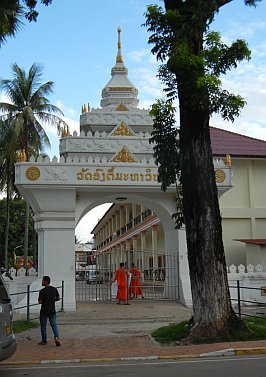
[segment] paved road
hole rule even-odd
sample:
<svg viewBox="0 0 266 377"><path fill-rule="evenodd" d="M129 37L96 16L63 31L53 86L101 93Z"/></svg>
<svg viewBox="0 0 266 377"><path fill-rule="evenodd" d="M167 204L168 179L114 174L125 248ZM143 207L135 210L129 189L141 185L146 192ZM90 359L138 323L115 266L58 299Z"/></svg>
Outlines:
<svg viewBox="0 0 266 377"><path fill-rule="evenodd" d="M166 376L170 377L174 376L183 377L222 377L226 376L243 377L265 377L266 357L244 357L242 358L206 359L200 359L173 361L146 361L97 364L60 364L32 366L24 366L0 367L0 375L6 377L36 376L41 377L72 377L73 373L77 377L85 377L89 376L98 377L110 377L108 376L123 377L133 376L142 377L159 377Z"/></svg>

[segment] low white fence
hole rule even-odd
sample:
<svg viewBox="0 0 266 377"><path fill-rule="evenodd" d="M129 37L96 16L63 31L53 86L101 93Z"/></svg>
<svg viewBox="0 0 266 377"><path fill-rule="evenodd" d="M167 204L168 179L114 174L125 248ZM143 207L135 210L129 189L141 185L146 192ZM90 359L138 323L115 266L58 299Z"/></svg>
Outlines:
<svg viewBox="0 0 266 377"><path fill-rule="evenodd" d="M230 291L233 306L237 305L237 301L234 301L240 298L241 302L241 306L249 306L258 304L262 304L266 305L266 272L263 271L263 266L260 264L254 266L250 264L247 267L242 264L238 266L232 265L227 268ZM239 291L238 293L237 282L239 282Z"/></svg>

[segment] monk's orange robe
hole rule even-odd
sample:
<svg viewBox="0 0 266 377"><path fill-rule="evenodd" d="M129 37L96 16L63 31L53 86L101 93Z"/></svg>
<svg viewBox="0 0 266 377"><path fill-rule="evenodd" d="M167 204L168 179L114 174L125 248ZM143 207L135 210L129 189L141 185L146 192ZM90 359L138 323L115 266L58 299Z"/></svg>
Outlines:
<svg viewBox="0 0 266 377"><path fill-rule="evenodd" d="M141 286L141 275L140 271L136 268L132 268L130 271L131 275L132 274L131 278L131 282L130 286L129 293L134 295L134 297L136 297L143 294Z"/></svg>
<svg viewBox="0 0 266 377"><path fill-rule="evenodd" d="M119 269L116 271L116 275L115 279L117 282L118 287L117 294L116 298L119 300L127 300L127 271L126 271L123 269Z"/></svg>

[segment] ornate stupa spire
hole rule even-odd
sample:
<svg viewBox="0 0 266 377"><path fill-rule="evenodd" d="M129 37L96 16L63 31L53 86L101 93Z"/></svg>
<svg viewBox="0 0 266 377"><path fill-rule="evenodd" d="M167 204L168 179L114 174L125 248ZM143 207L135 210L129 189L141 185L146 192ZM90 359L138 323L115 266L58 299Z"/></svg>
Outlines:
<svg viewBox="0 0 266 377"><path fill-rule="evenodd" d="M118 51L116 59L116 63L123 63L122 51L121 38L121 27L119 26L117 30L118 32Z"/></svg>
<svg viewBox="0 0 266 377"><path fill-rule="evenodd" d="M122 53L121 34L121 29L119 26L117 30L118 34L118 49L116 58L116 62L115 66L111 69L111 78L107 84L102 91L102 95L101 106L104 107L108 106L115 107L119 111L128 111L128 106L137 107L138 103L137 94L138 96L138 91L136 88L128 78L128 70L124 64Z"/></svg>

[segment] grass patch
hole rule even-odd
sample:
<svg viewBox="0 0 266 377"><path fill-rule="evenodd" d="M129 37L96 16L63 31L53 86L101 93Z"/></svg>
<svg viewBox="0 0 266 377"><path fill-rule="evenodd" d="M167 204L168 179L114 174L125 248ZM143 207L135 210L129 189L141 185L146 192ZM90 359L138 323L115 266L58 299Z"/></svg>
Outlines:
<svg viewBox="0 0 266 377"><path fill-rule="evenodd" d="M177 324L169 324L171 325L161 327L154 331L153 330L152 337L159 343L164 345L175 344L179 343L182 339L189 335L189 328L188 321L184 321Z"/></svg>
<svg viewBox="0 0 266 377"><path fill-rule="evenodd" d="M211 338L197 339L193 342L197 344L204 343L211 343L229 341L231 342L236 341L259 340L266 339L266 316L261 317L249 317L243 318L243 320L252 333L248 335L236 331L229 334L225 334L224 337L216 338ZM177 324L172 324L159 328L152 333L152 337L159 343L162 345L174 345L179 344L182 339L186 338L189 334L189 321L184 321Z"/></svg>
<svg viewBox="0 0 266 377"><path fill-rule="evenodd" d="M29 329L38 327L39 325L39 323L31 321L29 322L19 320L21 321L13 321L13 332L16 333L20 333Z"/></svg>

